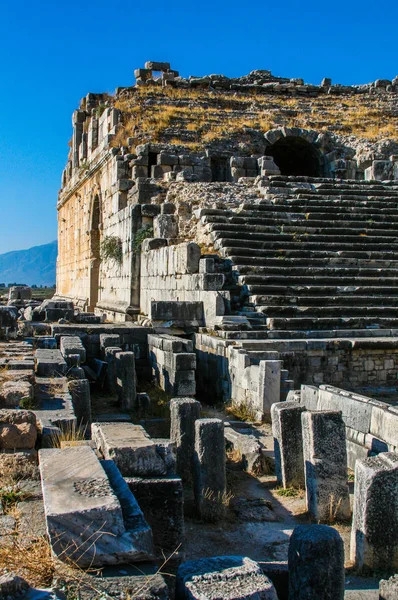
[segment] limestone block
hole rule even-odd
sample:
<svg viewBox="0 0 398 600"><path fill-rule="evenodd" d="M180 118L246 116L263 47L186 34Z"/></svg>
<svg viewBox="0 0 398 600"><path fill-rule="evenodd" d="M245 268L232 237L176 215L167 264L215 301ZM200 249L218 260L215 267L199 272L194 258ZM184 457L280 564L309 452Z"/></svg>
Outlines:
<svg viewBox="0 0 398 600"><path fill-rule="evenodd" d="M288 555L289 579L289 600L344 600L345 577L344 564L344 547L343 540L334 528L323 525L298 525L294 530L290 539Z"/></svg>
<svg viewBox="0 0 398 600"><path fill-rule="evenodd" d="M65 359L70 355L73 354L73 355L78 354L80 355L80 362L83 363L86 361L86 351L79 336L63 336L60 340L60 349L62 354Z"/></svg>
<svg viewBox="0 0 398 600"><path fill-rule="evenodd" d="M152 530L154 544L157 555L168 556L172 553L182 544L184 535L184 523L183 506L184 502L182 482L180 477L173 477L151 478L126 478L126 482L131 490Z"/></svg>
<svg viewBox="0 0 398 600"><path fill-rule="evenodd" d="M141 254L142 254L149 251L158 249L162 247L167 246L168 242L165 238L147 238L142 242L141 249ZM143 272L144 275L148 273L148 269L146 269Z"/></svg>
<svg viewBox="0 0 398 600"><path fill-rule="evenodd" d="M7 381L0 385L0 404L7 408L14 408L18 407L20 402L22 399L33 400L33 388L32 384L26 381Z"/></svg>
<svg viewBox="0 0 398 600"><path fill-rule="evenodd" d="M264 415L270 415L271 408L272 404L280 401L280 388L281 382L280 375L282 364L282 362L277 360L260 360L259 367L258 401L257 406L258 410L262 411Z"/></svg>
<svg viewBox="0 0 398 600"><path fill-rule="evenodd" d="M64 375L67 371L67 364L59 350L55 350L37 349L35 352L35 370L37 375L41 377L55 377Z"/></svg>
<svg viewBox="0 0 398 600"><path fill-rule="evenodd" d="M303 441L301 415L305 408L296 403L287 402L274 403L271 408L272 428L274 439L275 462L277 481L286 488L291 486L300 487L304 487L305 483L303 448Z"/></svg>
<svg viewBox="0 0 398 600"><path fill-rule="evenodd" d="M157 71L162 72L160 71L164 71L166 72L170 70L170 63L166 62L152 61L147 61L144 66L146 70Z"/></svg>
<svg viewBox="0 0 398 600"><path fill-rule="evenodd" d="M121 352L121 347L106 347L105 350L105 360L107 364L106 381L109 392L116 394L117 392L117 372L116 361L117 363L116 355Z"/></svg>
<svg viewBox="0 0 398 600"><path fill-rule="evenodd" d="M153 477L167 475L169 471L167 454L162 447L158 448L156 443L149 436L141 426L130 423L92 423L92 436L105 459L112 459L124 477L132 477L136 476Z"/></svg>
<svg viewBox="0 0 398 600"><path fill-rule="evenodd" d="M132 171L131 174L132 179L142 178L146 178L149 176L148 173L148 168L149 167L145 166L136 165L132 167ZM163 172L162 175L163 177Z"/></svg>
<svg viewBox="0 0 398 600"><path fill-rule="evenodd" d="M224 436L224 423L219 419L199 419L195 421L195 443L194 466L194 492L196 504L200 514L205 519L216 520L222 515L224 507L222 501L226 491L226 460Z"/></svg>
<svg viewBox="0 0 398 600"><path fill-rule="evenodd" d="M350 548L351 554L351 559L359 570L368 569L388 573L396 573L398 569L398 454L390 452L356 461L355 476L355 496Z"/></svg>
<svg viewBox="0 0 398 600"><path fill-rule="evenodd" d="M372 405L372 409L370 429L370 433L379 438L394 446L398 446L398 414L387 406L384 407Z"/></svg>
<svg viewBox="0 0 398 600"><path fill-rule="evenodd" d="M307 509L318 521L328 521L332 518L336 520L349 518L351 514L347 480L347 456L344 423L340 412L326 411L302 412L303 450L305 469L306 495Z"/></svg>
<svg viewBox="0 0 398 600"><path fill-rule="evenodd" d="M153 225L155 238L176 238L178 235L178 221L176 215L163 215L161 214L154 218ZM167 168L165 167L158 167L161 168Z"/></svg>
<svg viewBox="0 0 398 600"><path fill-rule="evenodd" d="M247 600L256 598L264 600L278 600L274 586L270 580L266 577L258 564L249 558L241 556L221 556L189 561L181 564L177 571L176 588L176 600L212 600L216 598L228 598L228 600Z"/></svg>
<svg viewBox="0 0 398 600"><path fill-rule="evenodd" d="M18 410L0 409L0 450L22 450L34 448L37 437L37 430L36 417L33 412L24 410Z"/></svg>
<svg viewBox="0 0 398 600"><path fill-rule="evenodd" d="M116 364L116 374L117 378L116 381L117 385L116 388L119 400L122 407L127 409L131 409L134 407L136 399L136 381L135 360L135 356L133 352L120 352L115 354Z"/></svg>
<svg viewBox="0 0 398 600"><path fill-rule="evenodd" d="M379 600L396 600L398 597L398 575L395 575L387 580L381 580L379 584Z"/></svg>
<svg viewBox="0 0 398 600"><path fill-rule="evenodd" d="M169 165L173 166L178 164L178 156L176 155L170 154L163 152L162 152L157 155L157 164L160 165Z"/></svg>
<svg viewBox="0 0 398 600"><path fill-rule="evenodd" d="M100 343L101 355L105 357L105 350L110 347L119 347L120 345L120 335L118 334L112 334L104 333L99 335Z"/></svg>
<svg viewBox="0 0 398 600"><path fill-rule="evenodd" d="M326 385L319 385L318 410L342 410L343 419L346 426L359 431L366 433L370 431L372 412L372 404L369 398L348 392Z"/></svg>
<svg viewBox="0 0 398 600"><path fill-rule="evenodd" d="M77 420L78 425L88 426L89 427L91 423L91 407L90 386L87 379L78 379L69 381L68 388L71 395L74 412Z"/></svg>
<svg viewBox="0 0 398 600"><path fill-rule="evenodd" d="M92 449L86 445L61 449L42 449L39 453L40 468L47 529L53 551L61 560L72 560L81 567L95 567L150 559L153 551L151 532L133 495L115 466L107 461L100 463Z"/></svg>
<svg viewBox="0 0 398 600"><path fill-rule="evenodd" d="M255 435L252 434L253 429L248 429L237 431L232 427L224 427L224 435L227 449L229 448L238 451L242 458L243 467L248 473L252 473L258 476L268 471L268 465L264 452L263 454L264 446Z"/></svg>
<svg viewBox="0 0 398 600"><path fill-rule="evenodd" d="M307 410L314 411L318 410L318 404L319 390L317 387L309 385L301 385L301 399L300 401L304 406Z"/></svg>
<svg viewBox="0 0 398 600"><path fill-rule="evenodd" d="M195 445L195 421L200 418L201 407L200 402L188 397L181 398L172 398L170 402L170 412L171 422L170 439L176 446L176 467L177 473L181 476L184 481L191 481L192 477L193 461Z"/></svg>
<svg viewBox="0 0 398 600"><path fill-rule="evenodd" d="M172 171L172 167L168 165L153 165L151 168L151 177L157 179L162 179L165 174ZM160 236L158 237L162 237L164 236Z"/></svg>

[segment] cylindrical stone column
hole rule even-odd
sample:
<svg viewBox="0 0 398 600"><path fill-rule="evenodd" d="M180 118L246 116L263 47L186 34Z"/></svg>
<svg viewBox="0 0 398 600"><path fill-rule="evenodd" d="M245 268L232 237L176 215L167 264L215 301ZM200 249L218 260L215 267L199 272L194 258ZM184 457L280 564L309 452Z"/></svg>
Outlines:
<svg viewBox="0 0 398 600"><path fill-rule="evenodd" d="M176 470L185 483L192 481L193 461L195 446L195 421L200 418L201 405L200 402L192 398L173 398L170 402L170 407L171 425L170 438L176 445Z"/></svg>
<svg viewBox="0 0 398 600"><path fill-rule="evenodd" d="M345 577L344 566L344 547L343 540L334 528L324 525L300 525L295 528L290 539L288 555L289 583L289 600L344 600Z"/></svg>
<svg viewBox="0 0 398 600"><path fill-rule="evenodd" d="M205 520L216 520L223 515L225 506L224 505L226 490L226 459L224 435L224 423L219 419L198 419L195 423L194 486L195 501L200 514Z"/></svg>
<svg viewBox="0 0 398 600"><path fill-rule="evenodd" d="M89 381L86 379L77 379L69 381L68 388L72 398L72 402L78 426L83 425L90 429L91 421L91 402Z"/></svg>

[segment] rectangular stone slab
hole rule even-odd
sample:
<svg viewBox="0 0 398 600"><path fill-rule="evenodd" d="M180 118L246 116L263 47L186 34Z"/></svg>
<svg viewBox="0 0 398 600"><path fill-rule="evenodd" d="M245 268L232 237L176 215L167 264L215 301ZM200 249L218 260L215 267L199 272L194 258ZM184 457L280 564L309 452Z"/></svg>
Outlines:
<svg viewBox="0 0 398 600"><path fill-rule="evenodd" d="M166 475L168 470L166 463L158 451L157 444L151 439L142 426L131 424L133 423L92 423L92 436L105 459L109 459L113 460L124 477L147 476L157 476Z"/></svg>
<svg viewBox="0 0 398 600"><path fill-rule="evenodd" d="M43 377L52 377L65 375L67 370L67 365L60 351L58 350L37 349L35 352L35 369L38 376Z"/></svg>
<svg viewBox="0 0 398 600"><path fill-rule="evenodd" d="M110 565L119 563L146 560L152 555L152 539L151 532L133 496L126 486L120 485L121 475L110 470L109 477L93 451L88 445L61 449L42 449L39 453L39 457L47 530L54 553L62 560L72 560L81 567Z"/></svg>

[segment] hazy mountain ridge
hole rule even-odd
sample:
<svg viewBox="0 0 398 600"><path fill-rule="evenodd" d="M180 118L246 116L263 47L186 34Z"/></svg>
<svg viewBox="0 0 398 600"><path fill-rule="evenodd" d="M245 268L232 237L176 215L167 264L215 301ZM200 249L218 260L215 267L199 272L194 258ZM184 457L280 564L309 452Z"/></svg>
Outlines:
<svg viewBox="0 0 398 600"><path fill-rule="evenodd" d="M12 251L0 255L0 282L5 284L12 283L23 283L29 285L42 285L51 286L55 284L56 276L57 241L23 250Z"/></svg>

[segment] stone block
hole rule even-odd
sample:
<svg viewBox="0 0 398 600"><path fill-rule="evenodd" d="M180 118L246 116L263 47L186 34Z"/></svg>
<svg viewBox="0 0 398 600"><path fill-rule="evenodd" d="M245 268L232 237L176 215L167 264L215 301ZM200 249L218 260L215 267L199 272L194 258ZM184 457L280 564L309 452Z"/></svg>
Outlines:
<svg viewBox="0 0 398 600"><path fill-rule="evenodd" d="M224 506L222 501L226 492L226 460L224 436L224 423L219 419L198 419L195 423L195 442L194 465L194 492L196 504L200 515L206 520L218 520L223 514L224 510Z"/></svg>
<svg viewBox="0 0 398 600"><path fill-rule="evenodd" d="M91 422L91 405L90 386L87 379L77 379L69 381L68 388L72 398L73 407L77 422L77 424L90 428Z"/></svg>
<svg viewBox="0 0 398 600"><path fill-rule="evenodd" d="M171 422L170 439L176 446L176 472L182 477L183 481L192 481L193 462L195 447L195 421L200 418L201 404L192 398L186 397L184 398L172 398L170 402L170 412Z"/></svg>
<svg viewBox="0 0 398 600"><path fill-rule="evenodd" d="M0 409L0 450L25 450L34 448L37 437L37 431L36 416L33 412L25 410L20 410Z"/></svg>
<svg viewBox="0 0 398 600"><path fill-rule="evenodd" d="M170 70L170 63L168 62L151 61L147 61L144 66L146 70L161 72L163 71L166 72Z"/></svg>
<svg viewBox="0 0 398 600"><path fill-rule="evenodd" d="M288 559L289 575L289 600L344 600L345 581L344 560L344 547L343 540L334 528L323 525L298 525L294 530L289 543Z"/></svg>
<svg viewBox="0 0 398 600"><path fill-rule="evenodd" d="M278 600L274 585L264 574L258 563L246 557L240 556L220 556L189 561L181 564L177 571L176 588L176 600L211 600L217 599L240 600L258 599L265 600Z"/></svg>
<svg viewBox="0 0 398 600"><path fill-rule="evenodd" d="M281 380L280 375L282 364L282 362L277 360L261 360L259 364L258 404L257 402L257 408L265 415L270 415L271 408L272 404L280 401L280 392Z"/></svg>
<svg viewBox="0 0 398 600"><path fill-rule="evenodd" d="M164 214L166 215L161 214L154 218L153 225L155 238L161 238L170 239L178 237L178 221L176 215ZM158 167L161 168L166 168L164 167Z"/></svg>
<svg viewBox="0 0 398 600"><path fill-rule="evenodd" d="M107 364L106 380L107 390L116 395L117 391L117 378L116 357L121 351L121 347L106 347L105 350L105 355L104 357Z"/></svg>
<svg viewBox="0 0 398 600"><path fill-rule="evenodd" d="M7 381L0 385L0 406L4 406L6 408L14 408L18 407L20 402L22 399L33 400L33 388L32 384L26 381Z"/></svg>
<svg viewBox="0 0 398 600"><path fill-rule="evenodd" d="M252 432L253 431L250 427L244 430L236 431L232 426L223 428L227 451L229 449L236 450L242 458L242 466L248 473L252 473L257 476L268 473L269 464L263 451L265 449L264 446Z"/></svg>
<svg viewBox="0 0 398 600"><path fill-rule="evenodd" d="M160 205L161 214L174 214L176 211L176 206L174 203L170 202L165 202Z"/></svg>
<svg viewBox="0 0 398 600"><path fill-rule="evenodd" d="M346 426L364 433L368 433L370 431L372 411L372 404L369 398L341 390L332 386L320 385L318 399L318 410L329 410L342 411L343 419Z"/></svg>
<svg viewBox="0 0 398 600"><path fill-rule="evenodd" d="M40 377L56 377L65 375L67 371L67 364L59 349L55 350L37 349L35 352L35 368L36 374Z"/></svg>
<svg viewBox="0 0 398 600"><path fill-rule="evenodd" d="M304 487L305 483L303 448L303 441L301 417L304 407L294 402L283 402L273 404L271 408L272 428L274 439L275 462L277 481L284 487Z"/></svg>
<svg viewBox="0 0 398 600"><path fill-rule="evenodd" d="M398 414L389 409L386 404L385 407L373 405L371 407L372 411L371 416L370 433L379 438L385 441L392 446L398 446Z"/></svg>
<svg viewBox="0 0 398 600"><path fill-rule="evenodd" d="M173 166L178 164L178 157L179 156L162 152L157 155L157 164L160 165L169 165Z"/></svg>
<svg viewBox="0 0 398 600"><path fill-rule="evenodd" d="M300 403L303 404L306 409L310 411L317 411L318 407L319 388L311 385L302 385L301 388Z"/></svg>
<svg viewBox="0 0 398 600"><path fill-rule="evenodd" d="M187 353L181 352L183 353L174 353L171 355L172 359L171 364L173 370L178 371L190 371L196 369L196 353Z"/></svg>
<svg viewBox="0 0 398 600"><path fill-rule="evenodd" d="M151 177L157 179L163 179L163 176L167 173L172 171L172 167L168 165L153 165L151 168ZM158 237L167 237L165 236L159 235L161 236L155 236Z"/></svg>
<svg viewBox="0 0 398 600"><path fill-rule="evenodd" d="M133 495L114 464L109 461L100 462L91 448L87 446L80 446L61 449L42 449L39 453L39 459L47 530L53 551L57 557L64 561L71 560L81 567L96 567L150 559L153 553L151 532Z"/></svg>
<svg viewBox="0 0 398 600"><path fill-rule="evenodd" d="M168 240L164 238L148 238L142 241L141 250L142 253L157 249L162 248L168 245Z"/></svg>
<svg viewBox="0 0 398 600"><path fill-rule="evenodd" d="M118 334L100 334L99 338L100 340L100 344L101 354L103 358L105 355L105 350L110 347L120 347L120 335Z"/></svg>
<svg viewBox="0 0 398 600"><path fill-rule="evenodd" d="M133 409L136 401L136 381L135 360L135 356L133 352L120 352L115 354L116 364L117 386L117 394L122 408L129 409Z"/></svg>
<svg viewBox="0 0 398 600"><path fill-rule="evenodd" d="M86 351L79 336L63 336L60 340L60 350L64 358L67 359L68 356L77 354L80 355L80 362L83 363L86 361Z"/></svg>
<svg viewBox="0 0 398 600"><path fill-rule="evenodd" d="M355 492L350 551L352 560L359 571L379 571L385 573L396 573L398 569L398 454L390 452L356 461L355 476Z"/></svg>
<svg viewBox="0 0 398 600"><path fill-rule="evenodd" d="M306 494L307 509L313 517L319 521L342 520L348 519L351 513L347 480L347 458L345 428L341 412L328 411L302 412L303 450L305 470Z"/></svg>
<svg viewBox="0 0 398 600"><path fill-rule="evenodd" d="M124 477L151 477L164 476L170 473L174 466L173 460L170 461L168 454L172 451L172 447L165 448L163 443L158 444L150 438L142 426L121 422L111 423L92 423L92 436L105 459L113 460Z"/></svg>
<svg viewBox="0 0 398 600"><path fill-rule="evenodd" d="M184 502L182 482L179 477L166 477L162 478L126 478L126 482L137 501L152 531L155 550L158 556L168 557L173 552L183 543L184 531L184 523L183 506Z"/></svg>
<svg viewBox="0 0 398 600"><path fill-rule="evenodd" d="M395 575L387 580L381 580L379 584L379 600L397 600L398 596L398 575Z"/></svg>

